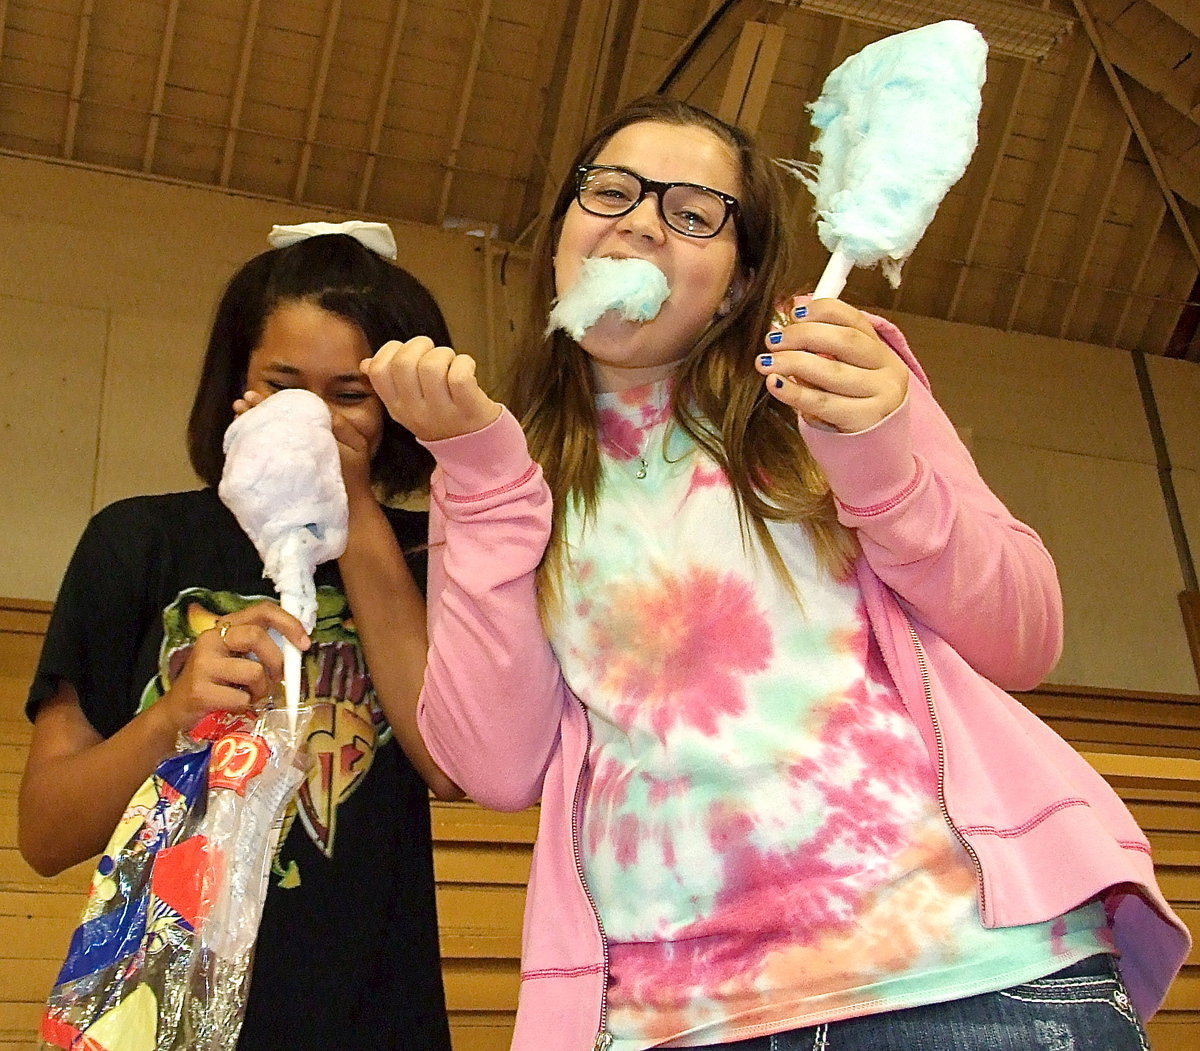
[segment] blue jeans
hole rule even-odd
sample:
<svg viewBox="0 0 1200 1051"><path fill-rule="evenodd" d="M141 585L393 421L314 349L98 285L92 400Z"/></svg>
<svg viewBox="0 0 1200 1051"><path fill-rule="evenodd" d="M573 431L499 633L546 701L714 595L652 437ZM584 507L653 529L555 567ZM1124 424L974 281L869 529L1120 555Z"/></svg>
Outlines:
<svg viewBox="0 0 1200 1051"><path fill-rule="evenodd" d="M941 1003L865 1016L732 1043L707 1045L707 1051L1149 1051L1148 1040L1109 955L1094 956L1048 976L997 992Z"/></svg>

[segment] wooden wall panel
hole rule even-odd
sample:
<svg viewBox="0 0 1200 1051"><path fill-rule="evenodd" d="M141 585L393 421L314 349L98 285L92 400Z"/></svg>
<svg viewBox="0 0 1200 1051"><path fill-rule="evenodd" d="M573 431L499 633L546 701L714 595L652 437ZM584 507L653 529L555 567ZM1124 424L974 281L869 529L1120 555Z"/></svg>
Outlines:
<svg viewBox="0 0 1200 1051"><path fill-rule="evenodd" d="M514 814L490 813L470 803L432 803L443 965L455 1051L507 1051L518 988L521 918L536 824L536 809ZM1050 685L1017 696L1073 743L1126 800L1151 838L1162 889L1197 937L1200 930L1200 696L1150 694ZM85 863L50 881L39 878L26 866L16 850L16 794L29 731L21 708L48 614L49 603L0 600L0 1051L31 1049L44 998L56 974L83 901L92 866ZM1195 951L1149 1028L1155 1051L1190 1051L1200 1045L1200 952Z"/></svg>
<svg viewBox="0 0 1200 1051"><path fill-rule="evenodd" d="M107 319L99 310L63 305L48 309L46 305L0 294L0 360L4 361L5 382L0 385L0 417L4 422L4 453L0 460L0 488L6 495L0 510L0 535L4 535L3 575L21 594L37 594L37 564L48 557L65 562L78 538L78 520L87 515L93 484L103 379ZM144 395L146 378L144 369L140 421L144 434L146 426ZM57 347L53 353L33 352L32 348ZM48 390L55 391L51 405L43 400ZM3 254L19 251L6 244Z"/></svg>

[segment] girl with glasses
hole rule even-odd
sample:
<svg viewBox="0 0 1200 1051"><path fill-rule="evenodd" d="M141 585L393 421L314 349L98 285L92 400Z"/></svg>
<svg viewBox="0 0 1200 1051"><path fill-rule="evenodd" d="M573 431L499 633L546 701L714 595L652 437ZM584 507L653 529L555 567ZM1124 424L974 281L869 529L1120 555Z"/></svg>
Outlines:
<svg viewBox="0 0 1200 1051"><path fill-rule="evenodd" d="M580 151L558 195L534 259L530 326L505 409L478 387L471 359L425 339L387 345L365 368L389 410L434 452L429 662L418 721L433 758L476 800L502 810L542 804L528 894L515 1050L681 1048L983 1051L1050 1045L1133 1050L1187 951L1189 936L1156 887L1146 839L1113 792L1072 749L1002 690L1035 686L1058 658L1062 621L1055 570L1042 542L987 489L896 327L839 301L787 295L790 260L782 193L769 162L744 133L687 104L650 98L615 115ZM641 261L662 271L670 293L649 322L608 309L577 338L544 328L554 300L571 299L596 259Z"/></svg>

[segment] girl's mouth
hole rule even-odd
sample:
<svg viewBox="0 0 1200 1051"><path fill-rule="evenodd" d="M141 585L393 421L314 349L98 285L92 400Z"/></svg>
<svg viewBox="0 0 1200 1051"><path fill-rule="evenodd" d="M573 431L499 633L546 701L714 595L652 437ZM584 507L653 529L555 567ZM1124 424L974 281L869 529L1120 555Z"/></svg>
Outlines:
<svg viewBox="0 0 1200 1051"><path fill-rule="evenodd" d="M608 311L618 311L622 319L640 323L651 321L656 317L670 292L666 277L655 264L637 257L601 257L584 258L577 279L570 289L557 300L550 314L546 335L560 327L577 341Z"/></svg>

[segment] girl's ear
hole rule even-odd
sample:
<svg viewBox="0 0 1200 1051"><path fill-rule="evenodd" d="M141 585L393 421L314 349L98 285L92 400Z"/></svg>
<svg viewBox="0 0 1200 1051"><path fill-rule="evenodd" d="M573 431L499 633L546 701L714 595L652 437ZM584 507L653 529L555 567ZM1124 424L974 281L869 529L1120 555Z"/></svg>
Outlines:
<svg viewBox="0 0 1200 1051"><path fill-rule="evenodd" d="M732 313L740 303L744 294L753 280L754 271L745 272L739 269L733 277L716 313L716 319L722 319Z"/></svg>

